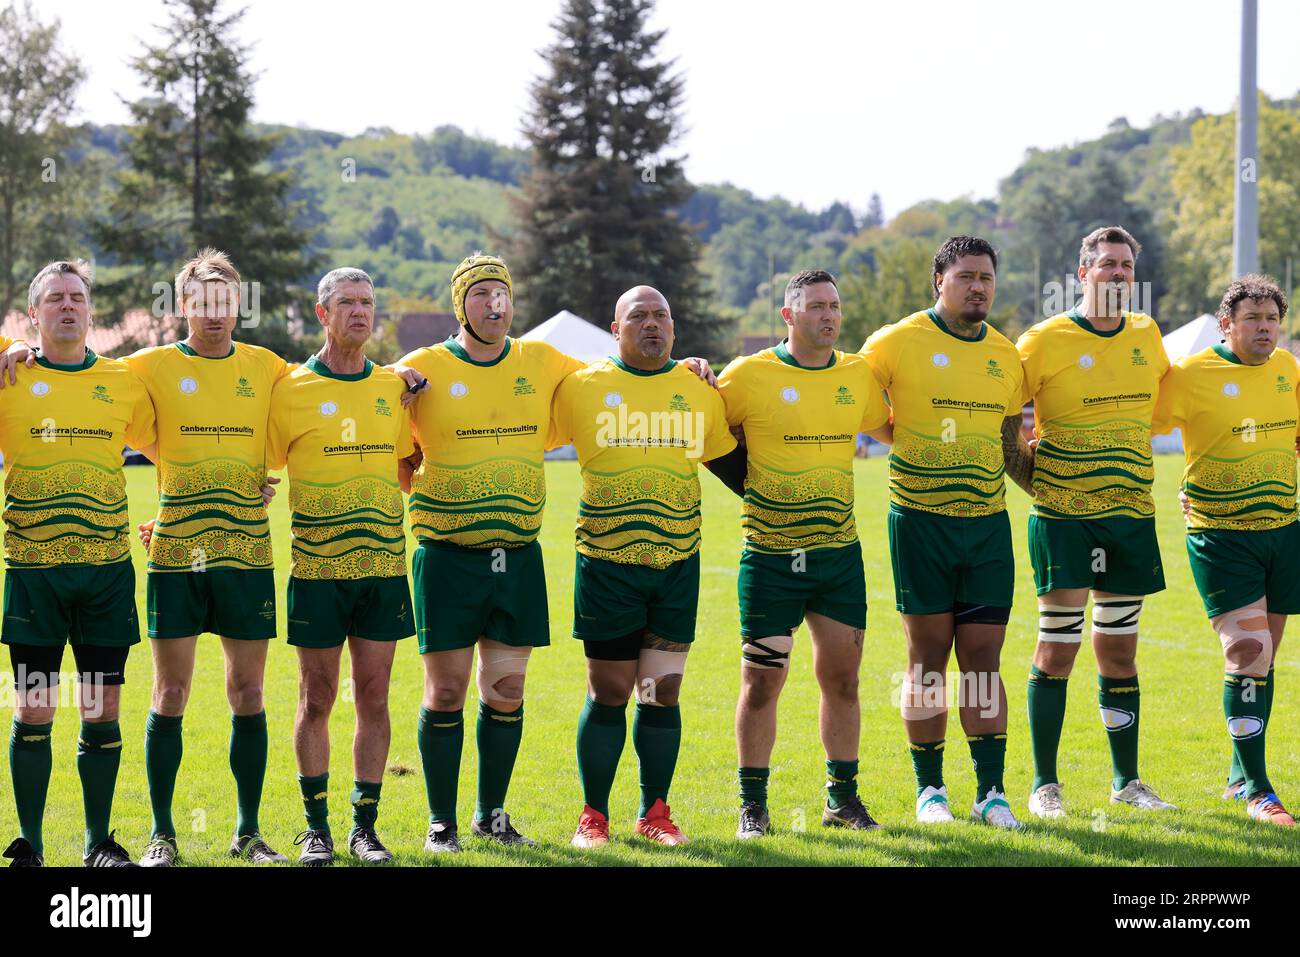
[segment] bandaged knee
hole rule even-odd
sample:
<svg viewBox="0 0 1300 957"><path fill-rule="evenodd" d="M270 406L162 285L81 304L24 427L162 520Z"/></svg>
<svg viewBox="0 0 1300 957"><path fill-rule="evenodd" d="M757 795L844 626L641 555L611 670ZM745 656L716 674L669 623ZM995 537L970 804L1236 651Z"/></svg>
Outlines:
<svg viewBox="0 0 1300 957"><path fill-rule="evenodd" d="M787 667L794 640L793 635L787 634L770 637L745 639L742 645L742 667L750 667L762 669L778 669Z"/></svg>
<svg viewBox="0 0 1300 957"><path fill-rule="evenodd" d="M675 699L680 686L680 681L684 674L687 653L657 649L643 648L639 656L636 686L637 703L649 705L663 704L658 695L660 685L668 679L673 679L671 695Z"/></svg>
<svg viewBox="0 0 1300 957"><path fill-rule="evenodd" d="M1138 623L1144 600L1142 596L1116 596L1094 600L1092 612L1093 632L1102 635L1132 635L1138 632Z"/></svg>
<svg viewBox="0 0 1300 957"><path fill-rule="evenodd" d="M1072 644L1079 644L1082 640L1085 612L1084 606L1071 606L1040 604L1039 608L1040 628L1038 638L1039 642L1050 642Z"/></svg>
<svg viewBox="0 0 1300 957"><path fill-rule="evenodd" d="M925 720L947 714L947 696L946 677L943 672L934 672L924 676L920 665L915 665L905 673L900 696L900 712L903 720Z"/></svg>
<svg viewBox="0 0 1300 957"><path fill-rule="evenodd" d="M1267 611L1261 601L1211 618L1211 623L1220 637L1226 662L1234 673L1256 677L1263 677L1267 675L1273 654L1272 639L1268 624Z"/></svg>
<svg viewBox="0 0 1300 957"><path fill-rule="evenodd" d="M479 647L478 652L477 685L480 697L483 701L494 700L511 702L522 700L522 686L530 655L530 649ZM505 693L497 686L506 681L504 690L511 693ZM507 681L516 676L519 682Z"/></svg>

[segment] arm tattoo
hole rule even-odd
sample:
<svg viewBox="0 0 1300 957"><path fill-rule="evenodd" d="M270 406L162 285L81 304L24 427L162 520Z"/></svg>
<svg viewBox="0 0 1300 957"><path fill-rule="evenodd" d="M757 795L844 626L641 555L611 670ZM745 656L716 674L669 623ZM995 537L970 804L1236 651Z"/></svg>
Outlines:
<svg viewBox="0 0 1300 957"><path fill-rule="evenodd" d="M1034 468L1034 451L1029 448L1021 432L1022 418L1020 414L1004 417L1001 435L1004 462L1006 474L1029 495L1033 496L1032 480Z"/></svg>

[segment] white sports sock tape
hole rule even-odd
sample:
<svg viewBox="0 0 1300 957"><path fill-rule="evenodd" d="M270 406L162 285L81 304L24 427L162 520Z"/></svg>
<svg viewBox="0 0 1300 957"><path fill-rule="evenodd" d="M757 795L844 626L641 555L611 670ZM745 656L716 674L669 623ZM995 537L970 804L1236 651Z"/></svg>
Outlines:
<svg viewBox="0 0 1300 957"><path fill-rule="evenodd" d="M787 668L794 640L793 635L779 635L771 637L746 639L742 646L742 667L751 667L761 669L774 669Z"/></svg>
<svg viewBox="0 0 1300 957"><path fill-rule="evenodd" d="M1092 612L1093 632L1105 635L1132 635L1137 633L1139 620L1144 600L1142 596L1116 596L1094 600Z"/></svg>
<svg viewBox="0 0 1300 957"><path fill-rule="evenodd" d="M1085 606L1066 606L1041 604L1039 608L1040 624L1038 641L1077 644L1081 642L1084 623Z"/></svg>

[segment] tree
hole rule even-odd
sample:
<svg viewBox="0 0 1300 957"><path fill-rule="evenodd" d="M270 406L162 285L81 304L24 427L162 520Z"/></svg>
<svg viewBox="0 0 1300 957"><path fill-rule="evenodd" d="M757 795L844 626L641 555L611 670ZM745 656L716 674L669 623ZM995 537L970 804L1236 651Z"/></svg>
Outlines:
<svg viewBox="0 0 1300 957"><path fill-rule="evenodd" d="M519 278L520 311L534 323L565 307L603 326L610 319L618 295L635 284L648 283L661 290L670 302L676 325L676 353L721 358L730 351L731 324L709 309L698 261L698 242L677 211L693 192L682 171L682 158L664 155L677 140L684 82L671 63L656 60L656 50L665 33L646 29L653 0L567 0L555 24L556 40L543 54L548 74L532 85L533 104L523 127L531 148L531 165L515 208L520 227L512 253L512 266Z"/></svg>
<svg viewBox="0 0 1300 957"><path fill-rule="evenodd" d="M209 245L229 252L247 282L257 283L261 314L255 323L241 322L240 337L282 348L290 345L286 320L291 304L305 310L310 298L300 284L313 281L318 260L304 249L311 237L299 224L300 208L288 199L293 177L289 171L270 172L265 164L277 144L276 137L256 133L249 124L253 79L244 67L248 50L234 35L244 11L220 14L221 0L166 0L169 18L162 28L164 39L131 62L150 95L130 105L134 122L126 149L130 167L119 176L108 219L97 235L119 266L107 290L121 306L158 301L154 284L170 277L198 249Z"/></svg>
<svg viewBox="0 0 1300 957"><path fill-rule="evenodd" d="M883 203L879 193L872 193L867 210L861 225L865 229L883 226L885 222Z"/></svg>
<svg viewBox="0 0 1300 957"><path fill-rule="evenodd" d="M75 139L63 121L72 108L77 89L84 79L85 71L58 43L59 21L42 25L27 2L20 11L14 3L0 11L0 318L20 303L25 274L33 274L46 260L71 256L78 234L79 203L86 195L68 186L69 174L61 154Z"/></svg>

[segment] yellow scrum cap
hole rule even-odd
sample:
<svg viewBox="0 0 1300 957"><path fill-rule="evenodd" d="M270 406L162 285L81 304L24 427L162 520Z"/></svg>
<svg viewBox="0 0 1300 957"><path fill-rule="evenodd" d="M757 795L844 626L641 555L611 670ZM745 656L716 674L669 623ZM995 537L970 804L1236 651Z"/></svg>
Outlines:
<svg viewBox="0 0 1300 957"><path fill-rule="evenodd" d="M462 325L468 324L464 306L466 296L471 286L486 280L499 280L505 283L509 296L513 296L512 281L508 268L503 260L494 256L477 253L466 258L456 268L451 279L453 305L457 321Z"/></svg>

